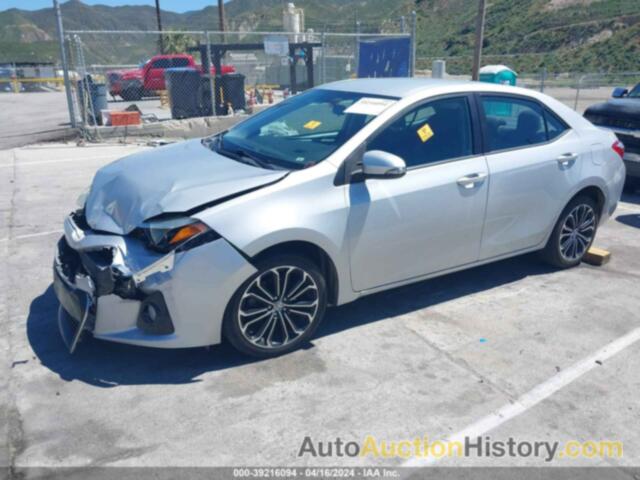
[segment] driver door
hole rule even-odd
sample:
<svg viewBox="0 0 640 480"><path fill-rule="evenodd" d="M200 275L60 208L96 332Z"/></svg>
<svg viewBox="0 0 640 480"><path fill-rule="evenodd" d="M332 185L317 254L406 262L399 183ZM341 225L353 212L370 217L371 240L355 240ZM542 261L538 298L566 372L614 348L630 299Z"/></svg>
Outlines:
<svg viewBox="0 0 640 480"><path fill-rule="evenodd" d="M145 88L148 90L161 90L165 88L164 72L168 68L170 68L170 60L166 58L155 59L147 73L147 77L145 83Z"/></svg>
<svg viewBox="0 0 640 480"><path fill-rule="evenodd" d="M470 95L445 96L423 103L400 116L374 135L367 145L367 151L382 150L401 157L407 165L407 173L402 177L394 179L370 178L348 185L350 208L348 228L352 286L355 291L367 290L468 264L478 260L488 192L488 170L485 157L480 154L477 127L473 125Z"/></svg>

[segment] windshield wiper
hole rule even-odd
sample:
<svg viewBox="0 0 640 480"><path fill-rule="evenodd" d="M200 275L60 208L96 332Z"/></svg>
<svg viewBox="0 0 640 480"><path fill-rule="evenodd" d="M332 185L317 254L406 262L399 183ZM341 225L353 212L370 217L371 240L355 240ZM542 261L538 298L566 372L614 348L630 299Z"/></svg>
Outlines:
<svg viewBox="0 0 640 480"><path fill-rule="evenodd" d="M236 155L238 159L254 166L267 169L274 169L273 165L266 162L252 153L242 149L237 148L233 150L224 150Z"/></svg>
<svg viewBox="0 0 640 480"><path fill-rule="evenodd" d="M227 149L222 146L222 139L225 134L221 134L207 140L207 146L216 152L247 164L261 168L273 170L277 169L276 166L268 162L251 152L241 148Z"/></svg>

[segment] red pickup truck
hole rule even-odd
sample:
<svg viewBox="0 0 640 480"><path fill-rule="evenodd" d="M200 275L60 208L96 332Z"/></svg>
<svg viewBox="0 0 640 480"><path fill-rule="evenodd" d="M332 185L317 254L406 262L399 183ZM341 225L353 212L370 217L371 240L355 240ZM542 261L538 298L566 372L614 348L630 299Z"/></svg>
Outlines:
<svg viewBox="0 0 640 480"><path fill-rule="evenodd" d="M106 72L110 95L114 97L119 96L126 101L137 101L144 97L156 95L157 91L166 89L164 73L167 68L193 67L203 73L203 66L197 64L192 56L187 54L170 54L168 55L157 55L151 58L137 69ZM236 69L232 66L222 65L222 74L233 73ZM211 66L210 74L215 75L215 67Z"/></svg>

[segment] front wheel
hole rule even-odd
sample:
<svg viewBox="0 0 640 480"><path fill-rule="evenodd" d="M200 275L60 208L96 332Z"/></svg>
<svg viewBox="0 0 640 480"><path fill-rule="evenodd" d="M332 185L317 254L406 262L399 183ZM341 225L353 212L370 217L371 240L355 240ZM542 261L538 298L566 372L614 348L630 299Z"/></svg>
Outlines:
<svg viewBox="0 0 640 480"><path fill-rule="evenodd" d="M543 258L549 263L560 268L568 268L578 265L594 241L599 220L595 200L585 196L577 196L566 206L557 222L546 246L542 253Z"/></svg>
<svg viewBox="0 0 640 480"><path fill-rule="evenodd" d="M241 286L234 295L227 309L223 325L223 335L237 350L252 356L264 358L277 356L297 349L310 339L319 325L326 310L327 296L325 279L316 265L305 258L293 255L280 255L259 262L256 266L258 271Z"/></svg>
<svg viewBox="0 0 640 480"><path fill-rule="evenodd" d="M143 94L143 90L142 86L134 85L135 86L130 86L125 89L121 91L121 96L124 101L138 101L142 99Z"/></svg>

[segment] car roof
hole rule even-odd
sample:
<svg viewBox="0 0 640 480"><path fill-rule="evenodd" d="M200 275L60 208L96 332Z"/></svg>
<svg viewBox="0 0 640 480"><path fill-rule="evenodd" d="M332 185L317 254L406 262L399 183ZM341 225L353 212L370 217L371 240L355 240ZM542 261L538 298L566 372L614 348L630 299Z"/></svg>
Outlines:
<svg viewBox="0 0 640 480"><path fill-rule="evenodd" d="M423 94L432 91L436 95L451 93L470 92L504 94L513 94L526 97L540 101L559 115L574 128L592 128L591 124L569 107L557 100L540 92L530 89L507 85L484 82L448 79L414 78L364 78L339 81L322 85L318 87L322 89L385 96L398 99L402 99L417 94Z"/></svg>
<svg viewBox="0 0 640 480"><path fill-rule="evenodd" d="M157 58L155 59L162 58L175 58L192 57L192 55L185 53L175 53L173 54L161 54L155 55L150 58Z"/></svg>
<svg viewBox="0 0 640 480"><path fill-rule="evenodd" d="M325 84L318 87L323 89L392 97L399 99L406 98L418 93L425 93L431 90L438 94L450 92L455 93L461 92L508 93L521 95L539 99L547 96L531 89L508 85L486 82L451 79L413 78L369 78L344 80Z"/></svg>
<svg viewBox="0 0 640 480"><path fill-rule="evenodd" d="M451 86L467 85L474 88L477 87L477 82L473 82L458 80L448 80L424 78L363 78L333 82L317 87L323 89L361 93L376 95L388 96L396 98L401 98L409 96L420 91Z"/></svg>

